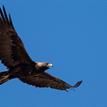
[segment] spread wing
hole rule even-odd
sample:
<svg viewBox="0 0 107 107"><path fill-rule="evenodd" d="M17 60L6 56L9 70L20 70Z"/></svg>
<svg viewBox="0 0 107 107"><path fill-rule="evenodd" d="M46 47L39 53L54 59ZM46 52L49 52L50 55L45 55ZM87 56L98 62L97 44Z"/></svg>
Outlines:
<svg viewBox="0 0 107 107"><path fill-rule="evenodd" d="M2 62L3 63L9 68L13 67L18 64L20 63L27 62L25 63L30 63L32 62L25 49L23 44L16 31L15 30L15 29L12 22L10 14L8 16L5 9L3 5L3 8L0 8L0 59Z"/></svg>
<svg viewBox="0 0 107 107"><path fill-rule="evenodd" d="M83 82L82 81L78 81L74 86L72 86L60 79L52 76L49 74L45 72L41 72L43 73L33 74L28 75L24 76L21 76L19 79L23 82L34 86L43 88L44 87L48 87L56 89L63 90L67 91L67 89L72 88L77 88L79 86L81 86L79 85Z"/></svg>

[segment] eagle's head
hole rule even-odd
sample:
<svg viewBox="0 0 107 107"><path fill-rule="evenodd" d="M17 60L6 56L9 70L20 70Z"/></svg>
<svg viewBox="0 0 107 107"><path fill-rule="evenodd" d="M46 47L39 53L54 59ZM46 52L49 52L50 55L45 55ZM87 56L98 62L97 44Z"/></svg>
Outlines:
<svg viewBox="0 0 107 107"><path fill-rule="evenodd" d="M48 69L53 66L51 63L43 62L36 62L35 67L36 67L38 71L44 71Z"/></svg>

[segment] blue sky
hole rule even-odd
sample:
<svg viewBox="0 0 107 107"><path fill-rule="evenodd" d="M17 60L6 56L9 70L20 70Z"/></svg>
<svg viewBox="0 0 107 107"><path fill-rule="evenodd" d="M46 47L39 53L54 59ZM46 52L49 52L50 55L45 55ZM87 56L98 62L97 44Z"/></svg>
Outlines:
<svg viewBox="0 0 107 107"><path fill-rule="evenodd" d="M46 89L48 88L42 89L37 88L24 84L17 80L12 80L0 86L0 107L60 107L107 107L107 100L106 102L107 96L107 65L107 1L105 0L100 1L100 0L51 0L28 0L24 1L20 0L0 0L0 5L5 5L7 11L11 13L15 27L18 33L23 41L28 52L33 60L38 61L45 61L53 63L54 67L48 71L50 73L55 76L59 77L71 84L73 84L79 80L83 79L83 84L77 89L73 90L69 90L69 92L59 91L51 89ZM0 69L1 71L6 68L1 64Z"/></svg>

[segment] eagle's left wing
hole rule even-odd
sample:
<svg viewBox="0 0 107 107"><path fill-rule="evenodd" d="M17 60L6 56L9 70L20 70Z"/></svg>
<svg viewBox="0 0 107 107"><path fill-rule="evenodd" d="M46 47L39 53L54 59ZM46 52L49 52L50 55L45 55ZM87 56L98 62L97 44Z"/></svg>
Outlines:
<svg viewBox="0 0 107 107"><path fill-rule="evenodd" d="M24 62L25 63L32 63L32 61L28 54L29 53L27 53L22 41L19 37L13 25L12 20L10 16L10 15L7 14L5 9L3 5L3 8L0 8L0 59L4 65L5 65L9 68L11 68L19 64Z"/></svg>
<svg viewBox="0 0 107 107"><path fill-rule="evenodd" d="M77 88L79 86L81 86L79 85L83 82L82 81L78 81L74 86L72 86L60 79L52 76L49 74L45 72L41 72L43 73L30 74L25 76L21 76L20 79L22 82L29 84L34 86L43 88L44 87L48 87L56 89L63 90L67 91L67 89L72 88Z"/></svg>

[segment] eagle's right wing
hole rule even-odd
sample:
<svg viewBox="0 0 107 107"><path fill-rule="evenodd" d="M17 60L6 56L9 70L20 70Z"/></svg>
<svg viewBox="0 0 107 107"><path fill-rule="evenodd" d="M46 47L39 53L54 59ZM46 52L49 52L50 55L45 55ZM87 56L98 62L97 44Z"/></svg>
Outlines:
<svg viewBox="0 0 107 107"><path fill-rule="evenodd" d="M72 88L77 88L79 86L81 86L79 85L83 82L82 81L78 81L75 85L72 86L60 79L52 76L49 74L45 72L40 72L42 73L30 74L25 76L21 76L19 79L23 82L34 86L44 88L42 87L47 87L48 89L48 87L56 89L63 90L67 91L67 89Z"/></svg>

